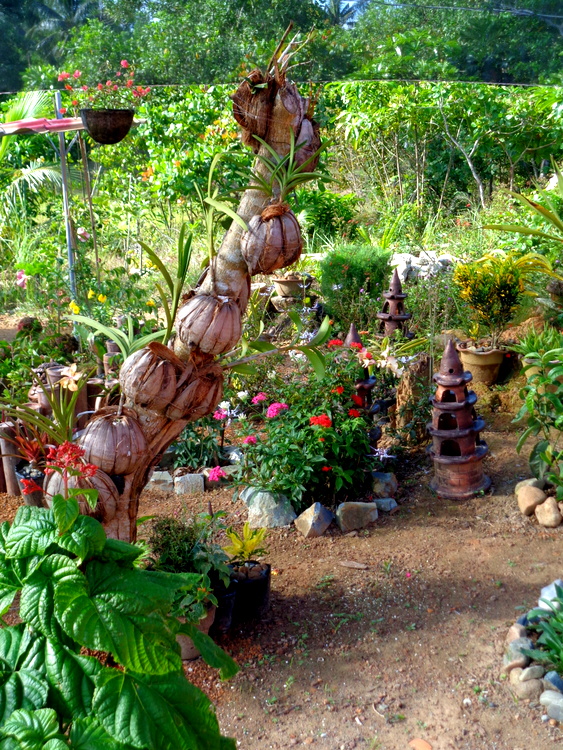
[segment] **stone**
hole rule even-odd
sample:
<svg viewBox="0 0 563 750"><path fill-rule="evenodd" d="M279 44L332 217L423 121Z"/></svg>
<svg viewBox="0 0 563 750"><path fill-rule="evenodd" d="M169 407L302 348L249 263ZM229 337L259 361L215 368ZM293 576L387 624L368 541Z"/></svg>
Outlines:
<svg viewBox="0 0 563 750"><path fill-rule="evenodd" d="M555 691L563 694L563 679L555 670L551 670L544 675L543 681L545 689Z"/></svg>
<svg viewBox="0 0 563 750"><path fill-rule="evenodd" d="M237 446L224 446L222 450L223 454L228 461L232 464L238 464L242 463L244 456L243 451Z"/></svg>
<svg viewBox="0 0 563 750"><path fill-rule="evenodd" d="M342 567L359 570L365 570L369 567L367 564L354 561L339 561L339 565Z"/></svg>
<svg viewBox="0 0 563 750"><path fill-rule="evenodd" d="M374 498L374 503L379 511L390 512L399 507L394 499L390 497L381 498L377 497L379 498Z"/></svg>
<svg viewBox="0 0 563 750"><path fill-rule="evenodd" d="M543 685L541 679L530 679L525 681L520 681L512 685L513 691L519 699L524 700L537 701L540 697L543 691Z"/></svg>
<svg viewBox="0 0 563 750"><path fill-rule="evenodd" d="M543 490L545 485L545 479L540 479L534 477L520 481L515 485L514 492L517 496L519 492L523 487L530 486Z"/></svg>
<svg viewBox="0 0 563 750"><path fill-rule="evenodd" d="M532 641L528 638L522 637L510 642L506 648L503 660L503 670L506 674L516 668L524 668L528 666L531 660L529 656L525 655L522 651L524 649L532 650L534 647Z"/></svg>
<svg viewBox="0 0 563 750"><path fill-rule="evenodd" d="M520 511L525 515L529 516L533 514L536 508L546 500L545 492L537 487L529 485L525 485L516 492L516 497Z"/></svg>
<svg viewBox="0 0 563 750"><path fill-rule="evenodd" d="M367 527L375 523L378 517L378 510L374 503L354 502L346 502L340 504L336 511L336 519L341 531L346 532Z"/></svg>
<svg viewBox="0 0 563 750"><path fill-rule="evenodd" d="M505 641L505 645L507 645L511 642L520 638L526 637L527 631L523 624L516 623L511 626L507 633Z"/></svg>
<svg viewBox="0 0 563 750"><path fill-rule="evenodd" d="M563 695L557 691L549 690L545 690L541 695L539 699L541 705L545 706L547 709L547 713L550 718L559 721L563 721Z"/></svg>
<svg viewBox="0 0 563 750"><path fill-rule="evenodd" d="M550 528L554 528L560 525L563 520L563 517L555 500L553 497L549 497L541 504L536 507L535 512L536 517L541 526Z"/></svg>
<svg viewBox="0 0 563 750"><path fill-rule="evenodd" d="M509 678L510 684L515 685L520 682L521 676L524 670L522 668L518 667L513 669L512 669L509 675Z"/></svg>
<svg viewBox="0 0 563 750"><path fill-rule="evenodd" d="M398 487L398 483L395 474L391 473L372 471L373 482L372 491L377 498L388 498L392 497L396 494Z"/></svg>
<svg viewBox="0 0 563 750"><path fill-rule="evenodd" d="M203 494L205 490L205 486L204 477L200 474L186 474L179 476L174 477L174 489L176 494L181 495L196 495Z"/></svg>
<svg viewBox="0 0 563 750"><path fill-rule="evenodd" d="M158 489L166 491L174 491L174 480L169 471L154 471L149 481L146 486L147 489Z"/></svg>
<svg viewBox="0 0 563 750"><path fill-rule="evenodd" d="M545 674L545 669L542 665L538 664L532 664L532 665L522 670L522 674L520 676L520 681L522 682L533 679L541 679Z"/></svg>
<svg viewBox="0 0 563 750"><path fill-rule="evenodd" d="M273 493L256 488L247 488L251 491L245 494L244 500L248 506L248 521L251 528L276 528L290 525L296 519L296 515L288 498L284 495L280 493Z"/></svg>
<svg viewBox="0 0 563 750"><path fill-rule="evenodd" d="M558 502L558 507L560 511L562 514L563 516L563 502Z"/></svg>
<svg viewBox="0 0 563 750"><path fill-rule="evenodd" d="M563 588L563 579L557 579L547 586L543 587L540 592L540 597L538 601L538 608L551 612L552 612L554 608L558 610L561 608L561 605L555 602L557 594L556 587ZM552 606L551 606L546 602L552 602Z"/></svg>
<svg viewBox="0 0 563 750"><path fill-rule="evenodd" d="M305 538L321 537L330 525L334 518L334 514L319 502L315 502L295 519L294 523L297 529L302 533Z"/></svg>

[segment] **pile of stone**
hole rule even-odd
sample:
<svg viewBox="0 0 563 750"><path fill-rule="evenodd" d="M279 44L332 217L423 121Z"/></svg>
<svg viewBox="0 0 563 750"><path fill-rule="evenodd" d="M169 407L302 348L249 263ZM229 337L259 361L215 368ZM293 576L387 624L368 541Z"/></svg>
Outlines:
<svg viewBox="0 0 563 750"><path fill-rule="evenodd" d="M400 279L403 283L409 280L423 279L432 277L449 269L459 259L448 253L439 255L436 251L426 250L422 250L418 256L408 253L394 253L390 261L390 265L396 268Z"/></svg>
<svg viewBox="0 0 563 750"><path fill-rule="evenodd" d="M529 516L535 515L540 525L550 528L554 528L560 525L563 521L563 502L558 503L554 497L548 496L544 491L545 481L533 478L519 482L515 488L515 495L520 510L524 515Z"/></svg>
<svg viewBox="0 0 563 750"><path fill-rule="evenodd" d="M541 664L535 663L530 655L524 652L534 651L534 644L530 637L529 625L538 620L537 616L532 611L520 617L510 628L506 637L502 672L509 677L510 690L521 700L540 703L546 710L545 720L552 719L563 723L563 679L555 670L548 670ZM558 579L541 590L538 608L547 612L552 611L547 602L553 602L556 596L556 586L563 587L563 581Z"/></svg>

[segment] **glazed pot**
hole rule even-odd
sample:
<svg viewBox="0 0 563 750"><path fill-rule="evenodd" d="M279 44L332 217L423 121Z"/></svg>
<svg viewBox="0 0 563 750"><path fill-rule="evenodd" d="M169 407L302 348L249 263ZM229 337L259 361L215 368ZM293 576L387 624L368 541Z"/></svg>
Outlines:
<svg viewBox="0 0 563 750"><path fill-rule="evenodd" d="M116 144L125 138L133 124L134 110L126 109L81 109L80 114L84 127L93 140L103 145Z"/></svg>
<svg viewBox="0 0 563 750"><path fill-rule="evenodd" d="M473 382L491 386L496 382L498 376L499 370L504 358L504 351L497 349L481 352L470 349L465 349L457 347L464 370L471 372L473 376Z"/></svg>
<svg viewBox="0 0 563 750"><path fill-rule="evenodd" d="M181 634L177 634L176 639L180 647L182 660L193 660L199 657L200 653L189 636ZM208 634L211 626L215 618L216 607L213 604L208 610L206 616L197 623L195 623L195 627L201 632ZM178 617L179 621L185 623L186 619L182 617Z"/></svg>

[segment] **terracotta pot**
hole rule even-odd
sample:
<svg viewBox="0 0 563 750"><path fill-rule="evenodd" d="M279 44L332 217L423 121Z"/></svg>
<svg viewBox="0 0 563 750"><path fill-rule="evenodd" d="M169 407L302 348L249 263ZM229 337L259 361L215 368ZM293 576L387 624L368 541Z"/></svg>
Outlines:
<svg viewBox="0 0 563 750"><path fill-rule="evenodd" d="M277 294L281 297L296 297L301 298L303 295L303 291L305 287L303 280L299 279L273 278L272 280Z"/></svg>
<svg viewBox="0 0 563 750"><path fill-rule="evenodd" d="M80 114L83 124L87 132L96 142L104 145L117 143L124 139L130 130L133 123L134 111L129 109L81 109Z"/></svg>
<svg viewBox="0 0 563 750"><path fill-rule="evenodd" d="M178 634L176 638L181 650L181 656L182 660L193 660L199 657L200 653L189 636ZM216 606L211 606L208 610L207 615L195 625L198 630L207 634L215 618ZM186 619L182 617L179 617L180 622L186 623Z"/></svg>
<svg viewBox="0 0 563 750"><path fill-rule="evenodd" d="M479 352L458 347L458 351L465 371L470 371L473 376L473 382L483 384L488 386L492 385L496 382L501 364L504 357L504 351L497 349L484 352Z"/></svg>

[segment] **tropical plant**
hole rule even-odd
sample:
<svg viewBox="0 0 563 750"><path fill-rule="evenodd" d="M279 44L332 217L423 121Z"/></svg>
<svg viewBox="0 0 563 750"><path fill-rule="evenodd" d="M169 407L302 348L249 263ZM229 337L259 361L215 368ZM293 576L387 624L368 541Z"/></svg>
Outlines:
<svg viewBox="0 0 563 750"><path fill-rule="evenodd" d="M224 551L231 556L231 562L234 563L249 561L259 556L263 556L268 554L268 550L262 546L268 532L266 528L251 529L248 520L243 527L242 535L238 533L234 528L230 527L224 531L232 544L222 547Z"/></svg>
<svg viewBox="0 0 563 750"><path fill-rule="evenodd" d="M194 469L217 465L220 451L218 439L220 429L217 420L208 417L198 421L197 425L188 424L174 444L174 468L180 467Z"/></svg>
<svg viewBox="0 0 563 750"><path fill-rule="evenodd" d="M548 351L563 348L563 334L555 328L549 325L544 325L544 328L540 331L533 329L526 333L518 343L510 345L510 349L524 357L528 363L538 359L538 355L542 356Z"/></svg>
<svg viewBox="0 0 563 750"><path fill-rule="evenodd" d="M563 588L555 582L555 597L548 599L542 597L541 601L547 606L543 608L539 607L528 612L529 629L538 632L539 636L536 642L536 648L524 652L535 661L551 666L560 674L563 674Z"/></svg>
<svg viewBox="0 0 563 750"><path fill-rule="evenodd" d="M92 318L76 314L68 315L69 319L85 326L92 328L103 335L108 340L115 342L121 353L124 361L133 353L146 346L153 341L163 341L166 331L162 329L146 334L139 335L135 333L135 326L134 321L131 315L126 316L127 327L125 331L120 328L105 325Z"/></svg>

